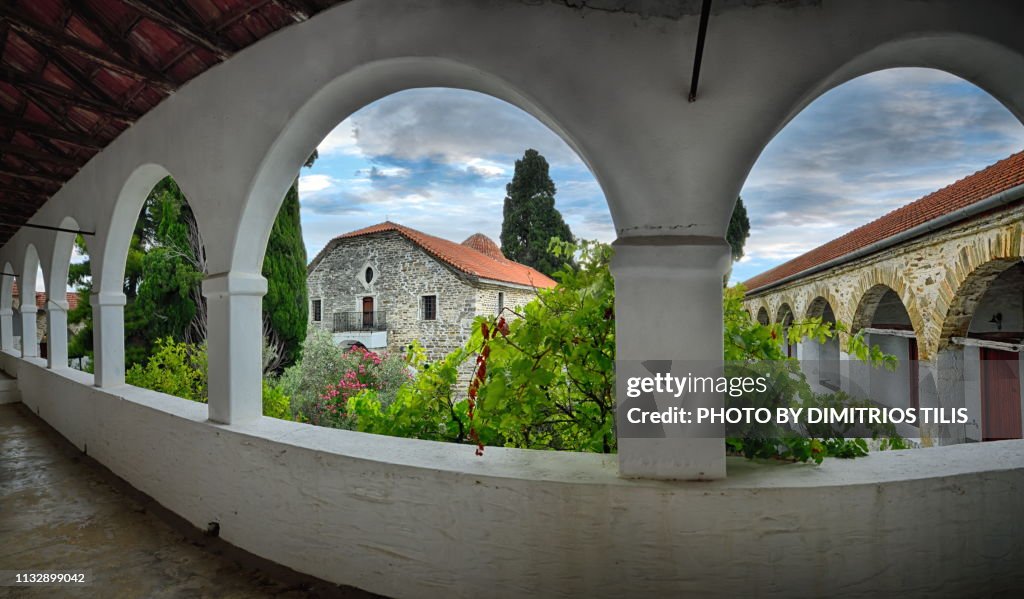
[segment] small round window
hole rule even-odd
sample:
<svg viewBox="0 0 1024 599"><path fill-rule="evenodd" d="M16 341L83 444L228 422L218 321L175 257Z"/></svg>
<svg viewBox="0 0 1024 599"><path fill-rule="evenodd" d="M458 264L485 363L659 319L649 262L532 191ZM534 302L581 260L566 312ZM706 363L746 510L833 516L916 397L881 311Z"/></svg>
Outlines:
<svg viewBox="0 0 1024 599"><path fill-rule="evenodd" d="M372 268L371 267L367 267L364 274L366 283L371 283L374 277L374 272Z"/></svg>

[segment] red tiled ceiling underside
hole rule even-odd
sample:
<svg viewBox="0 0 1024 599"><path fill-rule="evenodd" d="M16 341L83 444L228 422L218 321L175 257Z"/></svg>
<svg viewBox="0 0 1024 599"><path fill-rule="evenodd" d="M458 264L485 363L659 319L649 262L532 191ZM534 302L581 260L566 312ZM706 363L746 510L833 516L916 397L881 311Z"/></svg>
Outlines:
<svg viewBox="0 0 1024 599"><path fill-rule="evenodd" d="M187 81L253 43L283 27L304 20L342 0L54 0L18 0L0 3L0 245L6 242L15 231L86 162L134 122Z"/></svg>

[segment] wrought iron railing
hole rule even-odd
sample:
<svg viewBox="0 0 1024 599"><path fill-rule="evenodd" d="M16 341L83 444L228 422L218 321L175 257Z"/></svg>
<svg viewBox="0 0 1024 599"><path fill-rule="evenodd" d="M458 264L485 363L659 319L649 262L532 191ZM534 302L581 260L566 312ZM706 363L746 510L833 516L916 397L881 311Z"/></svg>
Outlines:
<svg viewBox="0 0 1024 599"><path fill-rule="evenodd" d="M337 312L333 314L333 332L370 331L383 331L387 330L386 312L382 311L367 312L354 311L350 312Z"/></svg>

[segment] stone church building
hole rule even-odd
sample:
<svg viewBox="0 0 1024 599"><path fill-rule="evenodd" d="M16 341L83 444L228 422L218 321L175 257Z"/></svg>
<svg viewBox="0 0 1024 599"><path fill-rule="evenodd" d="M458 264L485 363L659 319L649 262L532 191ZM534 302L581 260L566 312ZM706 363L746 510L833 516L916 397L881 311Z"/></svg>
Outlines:
<svg viewBox="0 0 1024 599"><path fill-rule="evenodd" d="M515 309L534 299L537 289L553 287L557 282L538 271L505 258L496 243L478 232L459 244L391 222L385 222L335 237L312 261L307 270L310 325L330 330L338 345L347 346L359 343L371 350L400 352L416 339L426 348L430 360L437 360L464 344L470 334L473 320L479 315L494 315L506 308Z"/></svg>

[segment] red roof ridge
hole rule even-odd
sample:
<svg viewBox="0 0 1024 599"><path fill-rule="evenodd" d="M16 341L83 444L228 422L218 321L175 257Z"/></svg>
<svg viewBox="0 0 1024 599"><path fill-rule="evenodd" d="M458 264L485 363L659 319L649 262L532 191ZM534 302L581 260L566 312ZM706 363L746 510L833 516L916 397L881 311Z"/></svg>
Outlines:
<svg viewBox="0 0 1024 599"><path fill-rule="evenodd" d="M388 220L381 223L339 235L330 241L317 255L309 265L308 270L314 269L328 252L343 240L382 232L397 232L415 244L436 259L464 273L483 279L538 288L549 288L557 285L553 279L530 267L504 258L499 258L480 251L472 246L458 243L422 232Z"/></svg>
<svg viewBox="0 0 1024 599"><path fill-rule="evenodd" d="M849 254L976 203L1017 186L1024 185L1024 149L911 202L899 207L828 242L777 266L752 277L743 283L749 293Z"/></svg>

